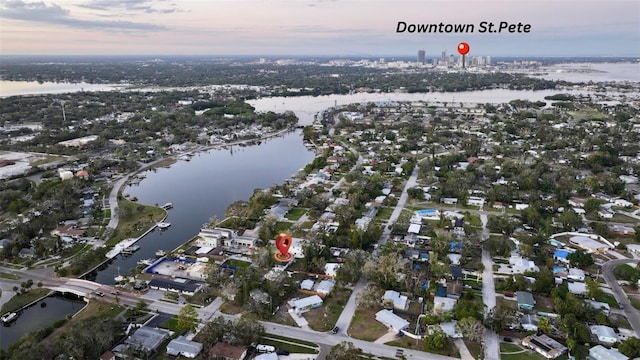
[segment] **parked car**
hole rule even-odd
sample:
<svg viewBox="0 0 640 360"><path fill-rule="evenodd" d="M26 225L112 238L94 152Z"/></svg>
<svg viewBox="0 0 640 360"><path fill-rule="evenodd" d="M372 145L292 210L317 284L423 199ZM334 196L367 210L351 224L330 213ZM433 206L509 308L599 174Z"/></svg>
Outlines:
<svg viewBox="0 0 640 360"><path fill-rule="evenodd" d="M505 342L509 342L509 343L513 342L513 339L509 337L504 337L503 341Z"/></svg>
<svg viewBox="0 0 640 360"><path fill-rule="evenodd" d="M103 297L106 295L102 292L96 292L96 296L97 295L101 297Z"/></svg>
<svg viewBox="0 0 640 360"><path fill-rule="evenodd" d="M290 354L290 352L286 350L280 349L279 349L276 351L276 355L281 355L285 356Z"/></svg>
<svg viewBox="0 0 640 360"><path fill-rule="evenodd" d="M332 330L331 332L334 334L337 334L339 331L340 330L338 326L335 326Z"/></svg>

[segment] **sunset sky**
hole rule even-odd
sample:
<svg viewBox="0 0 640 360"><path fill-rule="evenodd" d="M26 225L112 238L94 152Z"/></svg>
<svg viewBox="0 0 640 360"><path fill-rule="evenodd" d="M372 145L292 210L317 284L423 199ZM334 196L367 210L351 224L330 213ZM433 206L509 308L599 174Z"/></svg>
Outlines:
<svg viewBox="0 0 640 360"><path fill-rule="evenodd" d="M459 41L467 41L471 46L471 55L515 56L640 56L640 0L566 0L544 1L501 0L393 1L345 0L69 0L44 1L23 0L0 0L0 54L172 55L264 55L414 56L420 48L430 55L438 55L441 51L454 52ZM472 34L421 34L395 33L398 21L420 24L442 23L459 24L474 24L476 28ZM531 32L527 34L509 33L496 34L478 33L478 24L483 21L531 24Z"/></svg>

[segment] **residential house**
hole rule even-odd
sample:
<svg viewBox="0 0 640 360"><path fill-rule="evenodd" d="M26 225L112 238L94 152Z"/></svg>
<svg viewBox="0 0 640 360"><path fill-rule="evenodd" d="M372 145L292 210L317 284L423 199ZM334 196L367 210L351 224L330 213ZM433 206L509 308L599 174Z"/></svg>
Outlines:
<svg viewBox="0 0 640 360"><path fill-rule="evenodd" d="M632 227L616 224L612 224L608 226L608 231L613 234L623 236L634 236L636 233L635 229Z"/></svg>
<svg viewBox="0 0 640 360"><path fill-rule="evenodd" d="M458 299L460 298L462 294L463 284L460 280L455 280L455 281L447 283L447 297L450 298L454 299Z"/></svg>
<svg viewBox="0 0 640 360"><path fill-rule="evenodd" d="M136 347L146 353L150 353L156 351L159 346L170 336L169 330L154 328L143 326L137 330L125 340L125 344Z"/></svg>
<svg viewBox="0 0 640 360"><path fill-rule="evenodd" d="M322 306L323 302L322 298L316 294L311 296L307 297L290 301L289 304L293 310L299 314L310 310Z"/></svg>
<svg viewBox="0 0 640 360"><path fill-rule="evenodd" d="M332 291L335 285L335 281L331 280L322 280L316 287L315 291L321 296L325 296L329 295Z"/></svg>
<svg viewBox="0 0 640 360"><path fill-rule="evenodd" d="M156 290L168 291L180 293L187 295L192 296L203 289L203 284L194 280L186 279L173 279L157 278L153 278L148 284L149 288Z"/></svg>
<svg viewBox="0 0 640 360"><path fill-rule="evenodd" d="M589 357L594 360L628 360L629 358L618 351L618 349L613 348L609 349L601 345L593 346L589 351Z"/></svg>
<svg viewBox="0 0 640 360"><path fill-rule="evenodd" d="M570 268L568 272L567 278L575 281L584 282L585 280L585 274L583 270L575 268Z"/></svg>
<svg viewBox="0 0 640 360"><path fill-rule="evenodd" d="M576 295L585 295L587 292L586 284L581 282L570 282L566 285L568 285L568 291L573 294Z"/></svg>
<svg viewBox="0 0 640 360"><path fill-rule="evenodd" d="M554 359L560 356L566 352L567 348L563 345L555 340L546 335L541 335L539 336L534 335L525 337L522 341L522 345L531 349L532 349L543 356L548 359Z"/></svg>
<svg viewBox="0 0 640 360"><path fill-rule="evenodd" d="M604 314L608 316L610 313L610 305L607 303L600 302L592 300L586 299L585 298L585 303L586 301L587 305L597 310L601 310Z"/></svg>
<svg viewBox="0 0 640 360"><path fill-rule="evenodd" d="M13 243L14 241L12 239L8 238L5 238L0 240L0 249L3 249L4 247L9 245Z"/></svg>
<svg viewBox="0 0 640 360"><path fill-rule="evenodd" d="M384 294L383 299L383 303L388 301L392 303L394 308L399 310L406 311L408 307L409 302L407 296L403 295L396 291L392 290L387 290Z"/></svg>
<svg viewBox="0 0 640 360"><path fill-rule="evenodd" d="M531 314L525 314L521 317L520 322L521 326L523 330L528 331L533 331L537 332L538 330L538 319L537 315Z"/></svg>
<svg viewBox="0 0 640 360"><path fill-rule="evenodd" d="M518 309L520 309L530 311L534 309L535 305L535 301L532 294L530 292L522 291L517 291L516 294L518 305Z"/></svg>
<svg viewBox="0 0 640 360"><path fill-rule="evenodd" d="M381 310L376 313L375 317L377 321L399 332L407 329L410 325L408 321L400 317L395 314L390 310Z"/></svg>
<svg viewBox="0 0 640 360"><path fill-rule="evenodd" d="M166 350L167 354L173 356L183 356L189 358L195 358L202 350L203 346L201 343L188 340L188 339L181 335L170 342L169 343Z"/></svg>
<svg viewBox="0 0 640 360"><path fill-rule="evenodd" d="M597 213L601 218L606 219L611 219L614 217L614 213L609 209L601 207L601 208L598 209Z"/></svg>
<svg viewBox="0 0 640 360"><path fill-rule="evenodd" d="M601 343L608 346L612 345L617 342L619 339L613 328L607 326L601 325L591 325L590 330L591 334Z"/></svg>
<svg viewBox="0 0 640 360"><path fill-rule="evenodd" d="M436 314L444 313L445 312L452 311L454 307L457 302L457 299L449 298L450 297L435 296L434 299L434 303L433 312Z"/></svg>

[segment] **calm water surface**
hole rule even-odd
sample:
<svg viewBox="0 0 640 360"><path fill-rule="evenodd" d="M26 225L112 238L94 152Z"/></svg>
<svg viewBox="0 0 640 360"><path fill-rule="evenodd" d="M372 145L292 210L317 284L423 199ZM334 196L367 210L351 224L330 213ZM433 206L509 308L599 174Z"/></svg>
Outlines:
<svg viewBox="0 0 640 360"><path fill-rule="evenodd" d="M138 197L139 203L160 205L171 201L175 207L169 211L167 220L172 226L166 230L155 230L136 243L142 248L129 257L118 256L108 266L97 273L96 281L105 284L115 284L114 277L120 274L125 275L140 259L153 258L157 249L172 250L198 233L201 226L209 221L215 214L221 221L228 205L237 200L248 200L255 190L267 188L275 184L281 184L312 160L315 155L304 147L300 130L265 141L260 145L242 147L235 146L230 150L213 150L195 155L191 161L180 161L169 167L146 172L147 177L139 185L126 187L123 193Z"/></svg>
<svg viewBox="0 0 640 360"><path fill-rule="evenodd" d="M24 310L19 316L16 321L9 326L2 326L0 323L0 349L6 349L26 333L45 328L51 325L56 321L64 319L68 314L72 315L78 312L85 306L85 302L80 300L73 300L70 298L59 296L51 296L39 301L32 306ZM44 303L45 307L40 306Z"/></svg>

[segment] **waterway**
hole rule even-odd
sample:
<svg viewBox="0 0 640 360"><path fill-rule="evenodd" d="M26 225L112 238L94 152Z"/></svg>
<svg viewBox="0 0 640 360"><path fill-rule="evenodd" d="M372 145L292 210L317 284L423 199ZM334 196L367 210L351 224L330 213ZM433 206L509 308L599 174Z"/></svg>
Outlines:
<svg viewBox="0 0 640 360"><path fill-rule="evenodd" d="M45 328L60 320L65 319L68 314L73 315L82 309L85 305L84 301L65 296L55 295L41 300L21 312L16 320L8 326L4 326L0 325L0 349L6 349L27 333ZM43 302L46 306L42 307Z"/></svg>
<svg viewBox="0 0 640 360"><path fill-rule="evenodd" d="M56 94L83 91L109 91L122 89L127 85L113 84L95 84L80 82L82 83L61 83L29 81L12 81L0 80L0 97L5 97L21 95L52 94Z"/></svg>
<svg viewBox="0 0 640 360"><path fill-rule="evenodd" d="M222 221L227 206L238 200L248 200L255 190L267 188L275 184L282 184L316 156L303 145L301 131L297 130L262 142L259 146L234 146L229 149L211 150L195 154L191 161L179 161L168 168L160 168L145 173L146 177L139 185L128 186L124 189L124 193L138 198L138 202L151 205L172 202L174 207L169 212L166 221L172 224L167 230L156 229L135 243L142 248L130 256L120 255L96 273L95 281L105 284L115 284L114 278L118 275L124 275L137 265L138 260L154 257L157 249L172 250L197 234L202 225L208 223L215 214Z"/></svg>

